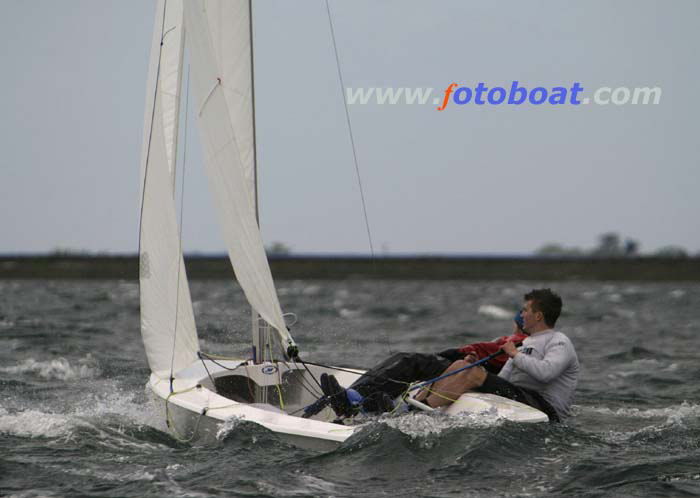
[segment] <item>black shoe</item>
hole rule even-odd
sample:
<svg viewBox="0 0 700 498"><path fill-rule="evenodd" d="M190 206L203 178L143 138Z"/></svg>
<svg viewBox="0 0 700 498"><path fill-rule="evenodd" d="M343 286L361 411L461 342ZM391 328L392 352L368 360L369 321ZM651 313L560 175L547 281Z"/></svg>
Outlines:
<svg viewBox="0 0 700 498"><path fill-rule="evenodd" d="M366 396L363 400L361 404L362 409L366 412L375 414L379 414L393 411L395 407L393 398L387 393L380 391L376 391Z"/></svg>
<svg viewBox="0 0 700 498"><path fill-rule="evenodd" d="M382 413L388 412L392 412L394 410L395 406L394 400L391 396L386 393L382 393L381 397L379 401L379 406Z"/></svg>
<svg viewBox="0 0 700 498"><path fill-rule="evenodd" d="M330 400L331 406L336 415L340 417L348 417L354 415L355 411L347 398L345 389L341 387L337 380L332 374L330 375L323 373L320 379L323 392L326 397Z"/></svg>

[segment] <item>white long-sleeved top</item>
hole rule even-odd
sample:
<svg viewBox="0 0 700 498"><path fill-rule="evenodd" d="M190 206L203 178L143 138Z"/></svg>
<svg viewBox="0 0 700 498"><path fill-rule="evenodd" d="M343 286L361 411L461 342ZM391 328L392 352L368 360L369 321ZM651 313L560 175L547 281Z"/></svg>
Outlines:
<svg viewBox="0 0 700 498"><path fill-rule="evenodd" d="M517 386L531 389L539 393L556 411L560 419L564 419L570 415L580 369L578 358L572 343L566 335L552 329L531 335L524 340L518 354L508 360L498 376Z"/></svg>

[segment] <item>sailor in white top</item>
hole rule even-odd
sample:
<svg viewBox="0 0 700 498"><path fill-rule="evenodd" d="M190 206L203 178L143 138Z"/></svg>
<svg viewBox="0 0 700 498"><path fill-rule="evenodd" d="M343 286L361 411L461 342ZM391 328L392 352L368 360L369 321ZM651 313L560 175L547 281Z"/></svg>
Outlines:
<svg viewBox="0 0 700 498"><path fill-rule="evenodd" d="M562 309L562 299L549 289L536 289L525 295L525 305L521 313L525 333L529 335L519 349L510 341L501 347L510 358L497 377L480 367L467 369L437 382L432 388L428 401L431 406L438 406L447 404L467 390L493 393L530 405L546 413L552 421L561 421L570 415L580 369L579 362L573 345L567 336L553 329ZM448 370L455 370L463 366L455 361Z"/></svg>

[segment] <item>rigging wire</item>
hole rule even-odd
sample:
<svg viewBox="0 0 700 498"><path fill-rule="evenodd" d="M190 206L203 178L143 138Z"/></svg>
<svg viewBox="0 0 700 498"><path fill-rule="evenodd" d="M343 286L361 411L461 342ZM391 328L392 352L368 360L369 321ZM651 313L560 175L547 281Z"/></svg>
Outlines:
<svg viewBox="0 0 700 498"><path fill-rule="evenodd" d="M368 372L365 372L360 375L365 376L371 378L380 379L392 382L398 384L403 384L409 386L413 383L391 378L385 375L380 374L376 375L369 374ZM343 372L355 374L358 374L357 370L353 370L345 368L328 365L307 361L305 362L307 364L320 367Z"/></svg>
<svg viewBox="0 0 700 498"><path fill-rule="evenodd" d="M323 395L322 390L321 392L317 391L315 386L302 375L298 377L300 382L299 385L305 390L316 400L320 399Z"/></svg>
<svg viewBox="0 0 700 498"><path fill-rule="evenodd" d="M371 255L372 266L375 273L377 269L376 264L376 260L366 204L357 155L355 142L354 138L346 95L346 91L341 69L339 56L331 12L328 0L325 0L325 2L333 45L336 64L343 102L346 120L353 154L353 158L356 175L359 188L365 224ZM387 331L385 335L390 355L393 354L389 332Z"/></svg>
<svg viewBox="0 0 700 498"><path fill-rule="evenodd" d="M349 112L344 85L335 35L330 8L328 0L325 1L329 22L339 80L341 88L341 92L343 99L345 113L353 154L354 164L359 187L365 223L370 249L373 264L375 257L370 227L368 217L364 193L361 178L356 150L355 142Z"/></svg>
<svg viewBox="0 0 700 498"><path fill-rule="evenodd" d="M306 364L301 358L298 358L299 361L319 388L321 389L321 392L323 392L323 389L321 384L316 378ZM296 364L296 360L292 359L293 364L297 365Z"/></svg>
<svg viewBox="0 0 700 498"><path fill-rule="evenodd" d="M155 117L157 95L158 93L158 84L160 76L160 70L163 46L163 42L165 35L165 16L167 4L167 0L164 1L163 16L161 28L161 36L158 60L156 72L154 95L148 142L144 167L143 183L142 186L139 225L138 244L139 256L141 253L141 241L143 220L143 216L145 201L145 192L146 182L148 175L149 163L152 139L153 135L153 124Z"/></svg>

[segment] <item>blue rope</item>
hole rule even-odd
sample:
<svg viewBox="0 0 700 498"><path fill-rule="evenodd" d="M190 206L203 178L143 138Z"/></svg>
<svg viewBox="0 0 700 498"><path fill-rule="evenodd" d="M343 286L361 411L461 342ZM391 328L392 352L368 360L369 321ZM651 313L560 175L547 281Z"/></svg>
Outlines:
<svg viewBox="0 0 700 498"><path fill-rule="evenodd" d="M407 392L422 388L442 379L458 373L465 370L481 365L498 356L505 353L503 350L499 349L498 351L484 358L454 371L450 372L429 380L423 382L413 386L409 388Z"/></svg>

